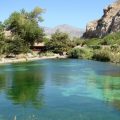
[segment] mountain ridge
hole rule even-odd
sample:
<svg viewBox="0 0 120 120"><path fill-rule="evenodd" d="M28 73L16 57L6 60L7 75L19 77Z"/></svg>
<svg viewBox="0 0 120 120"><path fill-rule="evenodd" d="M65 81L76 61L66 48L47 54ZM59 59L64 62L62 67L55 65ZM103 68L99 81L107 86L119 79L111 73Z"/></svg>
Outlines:
<svg viewBox="0 0 120 120"><path fill-rule="evenodd" d="M52 28L48 27L43 27L44 30L46 35L49 36L50 36L56 32L58 30L61 32L67 33L67 34L71 36L69 37L81 37L85 31L86 30L76 27L66 24L61 24L63 25L59 25Z"/></svg>

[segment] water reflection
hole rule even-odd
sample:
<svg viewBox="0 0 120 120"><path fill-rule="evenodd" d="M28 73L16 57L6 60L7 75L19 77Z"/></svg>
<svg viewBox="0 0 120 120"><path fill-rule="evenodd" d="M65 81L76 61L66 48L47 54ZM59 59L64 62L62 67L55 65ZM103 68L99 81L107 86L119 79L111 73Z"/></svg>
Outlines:
<svg viewBox="0 0 120 120"><path fill-rule="evenodd" d="M15 65L12 65L4 69L5 73L0 76L0 89L5 91L8 99L12 101L13 104L19 104L24 106L28 105L29 106L30 104L37 108L38 108L42 107L44 102L43 101L42 87L44 84L44 82L42 76L40 72L36 72L36 68L35 70L34 67L31 69L26 66L22 67L25 69L21 69L20 67L16 67ZM6 87L6 91L5 89ZM26 70L28 71L25 71Z"/></svg>
<svg viewBox="0 0 120 120"><path fill-rule="evenodd" d="M6 84L5 77L4 75L0 75L0 92L4 89Z"/></svg>
<svg viewBox="0 0 120 120"><path fill-rule="evenodd" d="M60 119L63 120L79 120L77 119L86 120L104 120L108 119L113 120L119 120L120 116L120 79L119 75L112 75L115 73L119 73L120 67L116 67L115 65L111 65L109 64L90 61L72 60L45 60L41 61L38 61L30 63L17 64L11 65L7 65L3 67L0 67L0 120L3 116L3 120L12 120L16 114L18 120L27 120L36 119L51 120L49 119L56 120Z"/></svg>
<svg viewBox="0 0 120 120"><path fill-rule="evenodd" d="M120 77L114 77L108 76L98 75L94 74L94 75L89 76L88 83L88 87L91 92L94 96L95 98L95 95L95 94L99 94L100 95L96 95L96 96L100 96L97 98L100 99L109 103L110 103L116 107L120 109Z"/></svg>

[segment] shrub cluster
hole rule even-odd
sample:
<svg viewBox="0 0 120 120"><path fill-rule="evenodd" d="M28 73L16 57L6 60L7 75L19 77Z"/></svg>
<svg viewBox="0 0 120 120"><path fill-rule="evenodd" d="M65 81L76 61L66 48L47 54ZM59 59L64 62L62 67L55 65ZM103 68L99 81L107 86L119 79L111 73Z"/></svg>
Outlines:
<svg viewBox="0 0 120 120"><path fill-rule="evenodd" d="M68 53L68 57L71 58L75 58L79 59L77 58L86 59L92 59L94 60L107 62L120 63L120 46L101 46L101 48L99 49L92 49L88 47L79 48L75 48L69 51Z"/></svg>
<svg viewBox="0 0 120 120"><path fill-rule="evenodd" d="M68 52L68 57L71 58L77 58L88 59L92 59L93 53L93 49L87 48L76 48L72 49L72 50Z"/></svg>

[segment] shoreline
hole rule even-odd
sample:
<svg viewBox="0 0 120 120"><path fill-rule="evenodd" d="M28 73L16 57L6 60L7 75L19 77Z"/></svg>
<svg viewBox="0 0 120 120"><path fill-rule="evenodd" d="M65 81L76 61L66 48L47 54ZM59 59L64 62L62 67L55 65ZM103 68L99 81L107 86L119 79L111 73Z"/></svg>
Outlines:
<svg viewBox="0 0 120 120"><path fill-rule="evenodd" d="M27 62L39 60L50 59L54 59L58 58L59 59L63 58L67 58L67 56L53 55L55 56L45 56L39 57L25 58L18 58L20 59L16 58L4 58L1 60L0 61L0 65L8 64L11 63L11 64L14 63L18 63Z"/></svg>
<svg viewBox="0 0 120 120"><path fill-rule="evenodd" d="M31 57L21 58L2 58L2 60L0 60L0 65L11 64L18 63L22 63L27 62L40 60L51 59L64 59L68 58L67 55L63 55L61 56L57 54L53 55L55 56L47 56L37 57L39 56L35 57ZM110 63L120 65L119 63L109 62L106 63ZM99 61L97 62L101 62L103 61ZM95 59L94 61L96 61Z"/></svg>

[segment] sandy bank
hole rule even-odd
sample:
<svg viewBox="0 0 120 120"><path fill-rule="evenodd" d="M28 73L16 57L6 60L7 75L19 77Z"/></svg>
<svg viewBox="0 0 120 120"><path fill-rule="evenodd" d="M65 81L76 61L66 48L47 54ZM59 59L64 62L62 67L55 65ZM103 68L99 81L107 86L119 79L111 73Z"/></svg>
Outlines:
<svg viewBox="0 0 120 120"><path fill-rule="evenodd" d="M53 55L55 56L47 56L39 57L25 58L18 58L20 59L14 58L3 58L0 60L0 64L14 63L25 62L33 61L38 60L49 59L62 58L67 58L67 56Z"/></svg>

